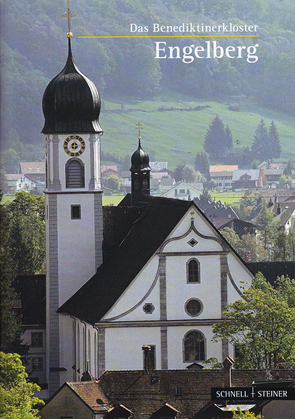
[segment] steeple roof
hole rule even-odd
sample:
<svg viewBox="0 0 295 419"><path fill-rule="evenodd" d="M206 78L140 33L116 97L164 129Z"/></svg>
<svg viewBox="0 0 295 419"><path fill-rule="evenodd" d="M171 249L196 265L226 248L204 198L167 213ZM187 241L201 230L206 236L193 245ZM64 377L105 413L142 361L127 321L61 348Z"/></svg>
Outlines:
<svg viewBox="0 0 295 419"><path fill-rule="evenodd" d="M140 137L139 139L138 147L137 149L133 154L131 158L131 166L130 171L133 172L145 171L149 171L151 170L149 164L149 156L141 147Z"/></svg>
<svg viewBox="0 0 295 419"><path fill-rule="evenodd" d="M100 97L96 87L93 82L80 72L73 60L71 45L71 39L69 36L68 41L68 57L64 68L57 76L50 81L44 93L42 106L45 119L45 124L42 131L44 134L49 133L101 133L102 131L99 122L99 117L101 105Z"/></svg>

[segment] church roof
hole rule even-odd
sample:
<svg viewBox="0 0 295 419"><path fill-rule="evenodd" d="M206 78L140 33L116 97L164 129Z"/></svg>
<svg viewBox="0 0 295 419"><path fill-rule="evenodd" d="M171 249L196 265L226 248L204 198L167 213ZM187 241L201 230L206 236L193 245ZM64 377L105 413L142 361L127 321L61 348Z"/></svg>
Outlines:
<svg viewBox="0 0 295 419"><path fill-rule="evenodd" d="M99 94L94 83L78 70L73 60L71 48L71 40L69 37L68 57L64 68L57 76L50 81L44 93L42 106L45 119L45 124L42 131L44 134L63 133L102 133L99 123L99 118L101 103Z"/></svg>
<svg viewBox="0 0 295 419"><path fill-rule="evenodd" d="M99 321L113 305L131 282L160 246L165 239L191 206L192 202L149 196L145 196L146 203L138 203L138 207L131 207L131 198L128 194L121 202L118 207L107 207L107 220L105 219L104 263L98 269L96 274L66 302L57 311L72 315L93 324Z"/></svg>
<svg viewBox="0 0 295 419"><path fill-rule="evenodd" d="M210 223L215 230L217 234L221 236L219 232L195 204L191 201L145 195L135 208L131 206L131 194L127 194L117 207L104 207L104 263L99 266L95 275L91 278L69 299L58 309L58 313L66 313L93 324L98 323L111 308L167 237L193 204L196 211ZM231 250L235 253L231 246L223 239ZM246 267L240 257L236 254L241 263Z"/></svg>
<svg viewBox="0 0 295 419"><path fill-rule="evenodd" d="M295 261L280 261L278 262L247 262L246 264L250 270L254 275L261 272L268 282L274 285L277 278L283 276L281 275L287 276L291 279L295 279Z"/></svg>

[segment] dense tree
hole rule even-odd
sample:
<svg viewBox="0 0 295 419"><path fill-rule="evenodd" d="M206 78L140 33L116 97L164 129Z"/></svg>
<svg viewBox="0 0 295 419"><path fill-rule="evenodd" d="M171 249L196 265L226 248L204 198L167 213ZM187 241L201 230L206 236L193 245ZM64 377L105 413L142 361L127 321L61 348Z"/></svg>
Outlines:
<svg viewBox="0 0 295 419"><path fill-rule="evenodd" d="M291 368L295 366L295 281L288 278L283 277L277 281L276 288L267 282L260 273L253 280L253 282L249 289L243 289L242 298L233 303L228 304L223 314L225 319L220 323L213 325L214 340L222 339L229 342L240 350L234 366L241 368L278 368L283 359L286 363L286 368Z"/></svg>
<svg viewBox="0 0 295 419"><path fill-rule="evenodd" d="M280 178L279 181L278 187L281 189L293 189L295 186L292 178L283 174Z"/></svg>
<svg viewBox="0 0 295 419"><path fill-rule="evenodd" d="M14 313L13 308L13 303L17 296L13 287L13 282L16 276L20 274L34 274L44 269L45 259L45 242L44 197L31 195L25 192L17 193L15 200L10 203L4 205L0 205L1 227L0 261L1 277L1 283L0 287L1 295L0 307L1 313L1 346L2 350L7 351L16 350L20 353L26 353L26 347L22 345L20 340L21 330L21 318Z"/></svg>
<svg viewBox="0 0 295 419"><path fill-rule="evenodd" d="M208 180L210 176L209 172L210 166L208 157L207 153L203 152L199 152L196 154L195 161L195 170L198 171L206 176L206 177Z"/></svg>
<svg viewBox="0 0 295 419"><path fill-rule="evenodd" d="M105 186L113 191L119 191L123 190L124 185L122 179L114 174L111 174L104 182L104 186Z"/></svg>
<svg viewBox="0 0 295 419"><path fill-rule="evenodd" d="M254 156L258 158L260 162L266 160L270 157L269 152L269 141L268 130L262 118L259 124L256 129L251 149Z"/></svg>
<svg viewBox="0 0 295 419"><path fill-rule="evenodd" d="M27 382L27 378L28 376L22 363L19 355L10 353L6 354L0 351L0 362L1 366L0 379L0 417L3 419L15 419L19 418L28 419L39 418L38 409L44 402L34 396L34 393L40 389L37 384Z"/></svg>
<svg viewBox="0 0 295 419"><path fill-rule="evenodd" d="M177 182L182 181L183 179L183 170L185 166L185 164L182 164L182 163L178 165L175 169L173 173L173 177L176 181Z"/></svg>
<svg viewBox="0 0 295 419"><path fill-rule="evenodd" d="M31 195L25 192L19 192L11 203L7 204L7 208L9 217L9 240L7 250L18 275L29 275L44 270L45 256L45 204L43 196Z"/></svg>
<svg viewBox="0 0 295 419"><path fill-rule="evenodd" d="M273 120L268 130L262 118L256 129L252 146L251 150L254 157L259 159L260 162L268 160L274 158L280 157L281 151L281 147L278 132Z"/></svg>
<svg viewBox="0 0 295 419"><path fill-rule="evenodd" d="M276 233L276 228L273 224L272 222L274 217L274 213L268 209L266 204L263 200L261 211L260 212L255 219L255 224L259 232L259 235L262 240L264 244L265 250L267 247L272 245L272 241Z"/></svg>
<svg viewBox="0 0 295 419"><path fill-rule="evenodd" d="M281 154L281 147L280 143L279 136L278 132L274 123L274 121L272 121L268 131L269 139L270 154L271 158L279 158Z"/></svg>
<svg viewBox="0 0 295 419"><path fill-rule="evenodd" d="M215 159L222 158L227 147L227 138L226 140L224 125L221 119L217 115L213 120L208 129L205 136L205 140L203 146L204 150L209 154L210 158Z"/></svg>
<svg viewBox="0 0 295 419"><path fill-rule="evenodd" d="M182 176L184 181L190 183L194 183L196 180L196 172L192 165L185 165L184 169L183 167Z"/></svg>
<svg viewBox="0 0 295 419"><path fill-rule="evenodd" d="M226 148L229 149L233 147L233 140L232 133L228 125L227 125L225 129L225 140Z"/></svg>
<svg viewBox="0 0 295 419"><path fill-rule="evenodd" d="M278 230L276 235L273 241L273 245L271 251L271 261L295 261L295 230L291 228L288 233L283 230Z"/></svg>
<svg viewBox="0 0 295 419"><path fill-rule="evenodd" d="M0 318L1 328L1 350L8 351L11 349L11 345L20 337L21 331L21 318L13 312L13 302L17 297L12 284L16 274L15 266L12 262L8 252L9 234L9 215L6 206L0 204L0 234L1 238L0 245L0 275L1 279L0 284L0 312L1 320Z"/></svg>
<svg viewBox="0 0 295 419"><path fill-rule="evenodd" d="M241 219L250 221L251 220L256 216L257 216L261 209L261 200L253 197L243 197L238 203L234 203L233 202L232 207L237 213Z"/></svg>
<svg viewBox="0 0 295 419"><path fill-rule="evenodd" d="M20 159L18 153L13 149L11 148L1 153L1 167L5 172L6 173L18 173L18 171Z"/></svg>
<svg viewBox="0 0 295 419"><path fill-rule="evenodd" d="M262 241L258 236L249 234L245 234L240 239L233 229L227 227L223 229L222 228L221 233L235 250L239 254L243 260L256 262L257 261L264 261L268 259L268 255L264 247L264 243Z"/></svg>

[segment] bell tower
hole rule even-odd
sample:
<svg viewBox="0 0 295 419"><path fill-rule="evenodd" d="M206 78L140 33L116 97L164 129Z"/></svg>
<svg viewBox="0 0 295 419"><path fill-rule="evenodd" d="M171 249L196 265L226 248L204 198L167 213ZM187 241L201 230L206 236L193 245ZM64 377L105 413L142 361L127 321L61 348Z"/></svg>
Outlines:
<svg viewBox="0 0 295 419"><path fill-rule="evenodd" d="M102 133L99 121L101 103L99 94L93 82L80 72L73 61L71 42L70 19L75 16L70 12L69 1L66 16L68 20L68 55L66 63L62 71L50 81L44 93L42 104L45 122L42 132L45 136L46 156L46 257L47 271L46 275L47 303L46 313L47 329L47 375L50 395L62 385L60 375L65 369L60 353L61 318L57 315L56 310L71 296L96 272L97 268L102 262L102 194L100 172L100 137Z"/></svg>
<svg viewBox="0 0 295 419"><path fill-rule="evenodd" d="M130 167L131 175L131 189L132 205L136 205L136 202L140 201L143 195L150 195L150 174L149 157L147 153L142 149L141 145L141 141L140 130L142 127L139 121L137 127L139 132L138 141L138 148L133 154L131 158L131 169Z"/></svg>

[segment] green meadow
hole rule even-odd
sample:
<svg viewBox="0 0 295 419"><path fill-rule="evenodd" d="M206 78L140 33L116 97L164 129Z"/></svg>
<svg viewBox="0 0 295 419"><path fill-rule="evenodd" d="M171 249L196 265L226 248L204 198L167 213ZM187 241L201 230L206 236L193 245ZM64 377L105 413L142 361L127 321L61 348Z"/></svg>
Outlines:
<svg viewBox="0 0 295 419"><path fill-rule="evenodd" d="M213 199L214 197L216 201L220 200L228 205L231 205L232 203L239 202L241 198L245 195L241 192L232 192L228 191L230 192L213 192L211 195ZM103 204L104 206L111 205L117 206L119 203L123 198L123 195L118 195L104 196L103 194Z"/></svg>
<svg viewBox="0 0 295 419"><path fill-rule="evenodd" d="M150 155L152 161L168 161L168 169L173 170L180 162L193 165L196 153L203 150L204 138L209 125L218 114L225 126L229 125L233 135L234 147L251 147L255 131L259 122L262 118L268 127L273 119L280 136L282 151L279 161L286 161L290 158L295 158L295 118L282 112L278 112L259 106L252 100L240 97L231 98L227 101L215 102L200 100L194 101L186 96L169 93L161 95L155 100L148 101L117 99L103 101L103 106L100 120L104 133L102 137L102 150L120 156L130 155L137 147L138 132L136 126L139 120L143 127L141 132L142 146ZM199 110L190 110L196 107L203 107ZM239 111L229 110L232 106Z"/></svg>

